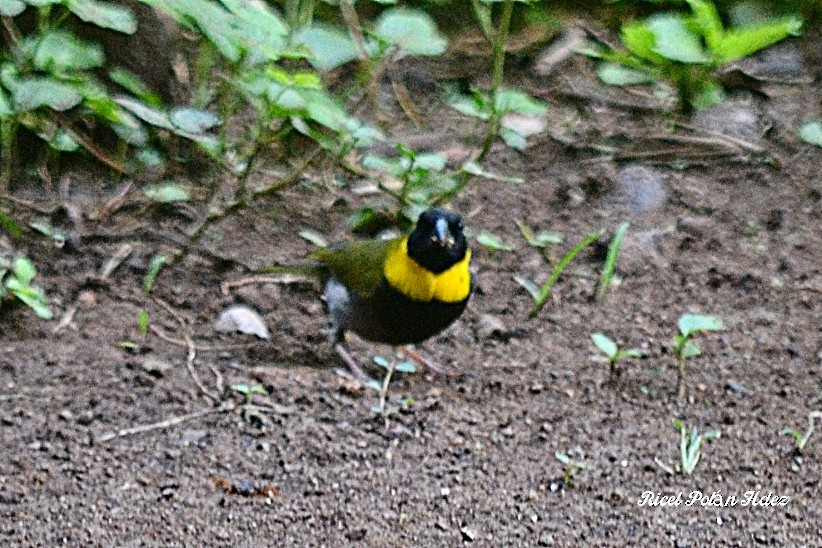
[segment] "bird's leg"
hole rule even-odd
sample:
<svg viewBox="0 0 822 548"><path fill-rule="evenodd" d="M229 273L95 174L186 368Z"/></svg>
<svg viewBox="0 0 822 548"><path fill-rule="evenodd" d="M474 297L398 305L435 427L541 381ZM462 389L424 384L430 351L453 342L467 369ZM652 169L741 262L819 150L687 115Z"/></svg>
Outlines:
<svg viewBox="0 0 822 548"><path fill-rule="evenodd" d="M376 381L366 374L349 352L343 342L339 342L334 345L335 350L357 380L367 385ZM345 371L338 370L338 374L342 373Z"/></svg>
<svg viewBox="0 0 822 548"><path fill-rule="evenodd" d="M462 376L462 373L449 370L445 368L416 351L411 345L407 345L403 348L407 356L425 369L427 373L437 376L442 376L450 378L458 378Z"/></svg>

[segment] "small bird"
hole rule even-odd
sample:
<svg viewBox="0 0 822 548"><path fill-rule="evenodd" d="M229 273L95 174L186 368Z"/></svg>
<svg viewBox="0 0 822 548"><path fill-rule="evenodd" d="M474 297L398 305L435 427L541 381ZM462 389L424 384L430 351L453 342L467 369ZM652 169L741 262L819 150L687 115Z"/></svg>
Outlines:
<svg viewBox="0 0 822 548"><path fill-rule="evenodd" d="M334 348L354 375L361 380L370 380L347 350L345 343L345 332L352 332L369 341L394 345L417 344L443 331L463 313L472 292L471 255L464 233L464 221L457 213L432 207L421 214L412 232L408 235L388 240L357 241L320 250L312 255L320 264L317 272L322 282L332 323ZM423 365L430 372L444 374L442 369L408 348L408 355Z"/></svg>

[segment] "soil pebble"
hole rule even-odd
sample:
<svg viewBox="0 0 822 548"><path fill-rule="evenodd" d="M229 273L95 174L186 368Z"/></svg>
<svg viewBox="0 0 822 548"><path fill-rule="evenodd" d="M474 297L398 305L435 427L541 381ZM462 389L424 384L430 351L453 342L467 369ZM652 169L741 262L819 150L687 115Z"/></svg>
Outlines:
<svg viewBox="0 0 822 548"><path fill-rule="evenodd" d="M249 307L242 305L235 305L224 310L219 316L214 325L214 329L219 332L227 333L232 332L237 332L254 335L262 339L268 339L270 335L263 319L258 313Z"/></svg>
<svg viewBox="0 0 822 548"><path fill-rule="evenodd" d="M632 215L641 215L659 210L665 205L667 194L664 178L659 171L639 165L626 165L618 171L615 194L605 198L606 204L615 205L623 208Z"/></svg>

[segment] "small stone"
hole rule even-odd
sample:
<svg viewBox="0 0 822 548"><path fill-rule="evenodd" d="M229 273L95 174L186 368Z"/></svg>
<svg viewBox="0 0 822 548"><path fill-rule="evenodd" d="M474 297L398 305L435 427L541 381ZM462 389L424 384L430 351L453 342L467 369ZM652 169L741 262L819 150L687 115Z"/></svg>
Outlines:
<svg viewBox="0 0 822 548"><path fill-rule="evenodd" d="M479 536L475 529L467 526L463 526L460 530L462 536L465 541L474 541Z"/></svg>
<svg viewBox="0 0 822 548"><path fill-rule="evenodd" d="M185 445L195 444L207 436L208 432L204 430L189 429L184 431L181 437L182 443Z"/></svg>
<svg viewBox="0 0 822 548"><path fill-rule="evenodd" d="M747 394L748 390L741 385L735 382L731 381L726 384L725 388L731 392L737 394L743 395Z"/></svg>
<svg viewBox="0 0 822 548"><path fill-rule="evenodd" d="M658 171L639 165L627 165L619 170L617 175L616 196L606 197L606 201L616 199L617 204L627 209L630 214L637 215L648 213L661 209L665 204L667 197L663 175Z"/></svg>
<svg viewBox="0 0 822 548"><path fill-rule="evenodd" d="M85 290L80 292L77 298L77 303L79 308L83 310L87 310L93 308L97 303L96 295L93 291Z"/></svg>
<svg viewBox="0 0 822 548"><path fill-rule="evenodd" d="M538 544L541 546L553 546L554 544L554 539L552 535L548 534L541 534L538 540Z"/></svg>
<svg viewBox="0 0 822 548"><path fill-rule="evenodd" d="M72 412L68 409L63 409L58 415L60 418L68 422L70 422L74 420L74 416Z"/></svg>
<svg viewBox="0 0 822 548"><path fill-rule="evenodd" d="M477 336L480 340L494 339L504 339L508 332L506 325L496 316L489 314L482 314L478 320L475 329Z"/></svg>
<svg viewBox="0 0 822 548"><path fill-rule="evenodd" d="M249 307L242 305L234 305L224 310L219 316L214 325L214 329L219 332L237 332L254 335L262 339L268 339L270 336L269 331L262 317L255 311Z"/></svg>
<svg viewBox="0 0 822 548"><path fill-rule="evenodd" d="M168 362L154 358L146 358L142 365L143 370L152 376L158 378L164 377L173 369L173 365Z"/></svg>
<svg viewBox="0 0 822 548"><path fill-rule="evenodd" d="M737 101L736 103L730 102L725 102L709 108L697 111L693 116L692 124L700 128L714 132L755 142L759 141L762 137L763 128L760 122L758 114L754 111L753 105L746 101Z"/></svg>

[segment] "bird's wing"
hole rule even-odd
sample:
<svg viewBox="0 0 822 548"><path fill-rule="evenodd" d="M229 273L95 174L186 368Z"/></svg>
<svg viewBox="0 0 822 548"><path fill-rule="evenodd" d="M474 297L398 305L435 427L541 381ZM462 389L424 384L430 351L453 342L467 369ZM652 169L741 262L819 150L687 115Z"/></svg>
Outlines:
<svg viewBox="0 0 822 548"><path fill-rule="evenodd" d="M384 276L384 264L387 255L392 246L400 245L400 238L390 240L371 240L351 242L340 246L322 249L312 255L325 265L331 274L338 279L348 288L364 295L368 294L381 283Z"/></svg>

